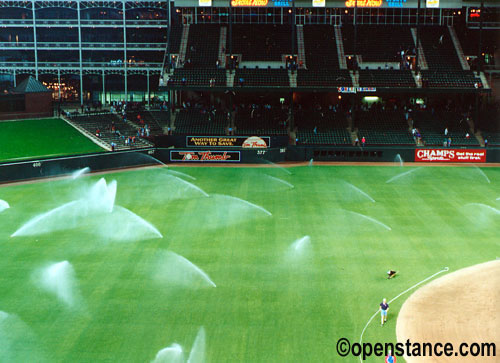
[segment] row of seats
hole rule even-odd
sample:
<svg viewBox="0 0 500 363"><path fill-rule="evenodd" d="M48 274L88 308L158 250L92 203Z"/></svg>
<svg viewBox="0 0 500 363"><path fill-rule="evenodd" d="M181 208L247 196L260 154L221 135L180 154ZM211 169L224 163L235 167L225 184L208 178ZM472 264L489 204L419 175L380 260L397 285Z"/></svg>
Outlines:
<svg viewBox="0 0 500 363"><path fill-rule="evenodd" d="M208 87L212 86L217 87L226 86L226 74L225 70L211 69L175 69L174 72L170 77L167 84L174 86L199 86ZM212 85L211 80L215 80Z"/></svg>
<svg viewBox="0 0 500 363"><path fill-rule="evenodd" d="M291 54L291 37L290 26L286 25L278 25L262 24L254 25L232 24L232 44L233 54L242 54L243 61L280 61L283 54Z"/></svg>
<svg viewBox="0 0 500 363"><path fill-rule="evenodd" d="M312 131L303 131L299 130L296 134L297 140L297 144L305 144L328 145L351 145L351 137L349 133L346 129L332 129L332 130L316 132Z"/></svg>
<svg viewBox="0 0 500 363"><path fill-rule="evenodd" d="M226 116L223 112L208 113L200 109L189 109L187 110L181 110L177 113L175 121L175 127L174 134L193 135L225 135L228 124Z"/></svg>
<svg viewBox="0 0 500 363"><path fill-rule="evenodd" d="M216 68L216 62L218 58L218 50L220 30L220 26L212 24L194 24L190 26L186 54L186 60L190 59L192 68Z"/></svg>
<svg viewBox="0 0 500 363"><path fill-rule="evenodd" d="M116 144L116 150L127 149L131 147L147 147L151 145L139 137L135 137L135 144L126 145L125 140L129 137L137 136L137 130L133 127L119 118L116 114L108 113L104 113L102 114L80 115L71 116L71 120L91 133L95 135L98 129L100 134L100 138L109 145L113 142ZM115 133L111 130L113 123L115 128Z"/></svg>
<svg viewBox="0 0 500 363"><path fill-rule="evenodd" d="M401 50L412 50L416 47L409 27L405 26L381 25L359 25L357 28L357 37L356 54L361 54L363 62L399 62L401 58L400 54ZM345 54L354 54L354 26L350 25L342 26L344 48Z"/></svg>
<svg viewBox="0 0 500 363"><path fill-rule="evenodd" d="M285 69L237 69L235 75L234 82L234 86L242 86L265 87L289 87L290 83L288 73Z"/></svg>
<svg viewBox="0 0 500 363"><path fill-rule="evenodd" d="M360 86L365 87L404 87L408 88L412 87L416 87L415 81L410 71L406 70L359 70L359 82Z"/></svg>

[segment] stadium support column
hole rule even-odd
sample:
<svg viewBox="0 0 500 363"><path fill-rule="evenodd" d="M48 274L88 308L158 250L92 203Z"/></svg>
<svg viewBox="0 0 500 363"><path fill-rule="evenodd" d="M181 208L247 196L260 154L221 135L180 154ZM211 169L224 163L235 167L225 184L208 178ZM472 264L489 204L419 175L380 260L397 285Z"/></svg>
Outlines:
<svg viewBox="0 0 500 363"><path fill-rule="evenodd" d="M61 89L60 91L61 85L60 69L59 67L57 72L58 80L58 100L60 103L61 99Z"/></svg>
<svg viewBox="0 0 500 363"><path fill-rule="evenodd" d="M233 64L231 56L232 56L232 11L232 4L230 0L229 3L229 12L228 16L229 20L229 63L229 69L232 71ZM226 65L227 67L227 63L226 61Z"/></svg>
<svg viewBox="0 0 500 363"><path fill-rule="evenodd" d="M128 69L127 58L127 49L126 28L126 0L123 0L122 4L123 20L123 38L124 60L124 86L125 102L128 102L128 76L128 72L127 67Z"/></svg>
<svg viewBox="0 0 500 363"><path fill-rule="evenodd" d="M292 16L291 27L292 27L291 31L292 45L291 49L292 51L292 56L296 55L295 54L296 34L296 15L295 0L292 0Z"/></svg>
<svg viewBox="0 0 500 363"><path fill-rule="evenodd" d="M37 39L36 22L35 1L31 1L32 11L32 16L33 34L34 50L35 70L35 77L38 81L38 64L37 43Z"/></svg>
<svg viewBox="0 0 500 363"><path fill-rule="evenodd" d="M420 26L420 20L421 0L418 0L417 9L416 28L416 51L415 68L418 73L419 71L419 46Z"/></svg>
<svg viewBox="0 0 500 363"><path fill-rule="evenodd" d="M357 8L358 2L359 1L355 0L354 13L353 19L354 31L354 45L353 43L354 55L353 53L354 64L356 64L357 58L356 56L357 52Z"/></svg>
<svg viewBox="0 0 500 363"><path fill-rule="evenodd" d="M83 73L82 46L81 25L81 14L80 1L78 1L77 4L77 8L78 30L79 52L79 64L80 86L80 103L82 107L83 105Z"/></svg>
<svg viewBox="0 0 500 363"><path fill-rule="evenodd" d="M147 102L148 108L150 105L150 75L149 68L146 69L147 83Z"/></svg>
<svg viewBox="0 0 500 363"><path fill-rule="evenodd" d="M13 82L14 88L17 87L16 73L16 69L14 67L13 72Z"/></svg>
<svg viewBox="0 0 500 363"><path fill-rule="evenodd" d="M103 68L102 70L102 95L101 100L103 107L106 103L105 90L105 72Z"/></svg>
<svg viewBox="0 0 500 363"><path fill-rule="evenodd" d="M483 28L484 6L484 0L481 1L480 13L479 36L478 46L477 67L477 73L479 78L482 67L482 32ZM480 108L479 106L480 96L479 92L476 92L475 99L475 113L474 132L476 131L476 127L480 122Z"/></svg>

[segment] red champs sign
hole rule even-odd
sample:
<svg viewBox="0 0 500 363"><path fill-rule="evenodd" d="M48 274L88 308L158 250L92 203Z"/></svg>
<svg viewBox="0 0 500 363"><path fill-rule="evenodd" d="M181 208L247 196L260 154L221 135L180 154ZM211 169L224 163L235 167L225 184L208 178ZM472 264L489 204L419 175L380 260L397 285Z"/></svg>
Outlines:
<svg viewBox="0 0 500 363"><path fill-rule="evenodd" d="M418 162L482 162L480 163L486 162L486 150L482 149L415 149L415 161Z"/></svg>

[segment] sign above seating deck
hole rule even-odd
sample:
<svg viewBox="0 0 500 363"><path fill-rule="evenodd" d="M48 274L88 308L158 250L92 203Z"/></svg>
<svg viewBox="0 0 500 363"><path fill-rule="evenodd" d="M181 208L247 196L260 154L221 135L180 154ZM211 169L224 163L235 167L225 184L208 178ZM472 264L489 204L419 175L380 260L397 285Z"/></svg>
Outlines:
<svg viewBox="0 0 500 363"><path fill-rule="evenodd" d="M227 7L230 5L235 8L248 7L258 8L265 7L292 7L294 3L296 8L339 8L348 7L352 8L356 6L360 8L418 8L418 0L324 0L227 0L174 0L175 6L180 8L187 7ZM466 4L466 0L421 0L421 8L433 8L456 9L461 9Z"/></svg>

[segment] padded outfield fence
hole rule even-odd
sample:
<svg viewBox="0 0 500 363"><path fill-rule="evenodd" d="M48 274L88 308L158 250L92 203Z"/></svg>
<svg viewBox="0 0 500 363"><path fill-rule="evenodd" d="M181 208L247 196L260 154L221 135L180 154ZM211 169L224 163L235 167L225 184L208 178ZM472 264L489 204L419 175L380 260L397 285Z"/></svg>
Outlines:
<svg viewBox="0 0 500 363"><path fill-rule="evenodd" d="M0 183L4 183L68 175L77 170L88 167L92 172L166 164L219 163L267 164L288 161L335 161L358 162L415 162L418 150L428 150L427 155L432 151L445 151L448 156L452 154L456 157L456 152L477 151L484 151L484 163L500 162L500 148L476 149L426 149L410 147L323 147L301 146L282 147L257 149L239 148L212 148L202 147L180 148L150 148L67 156L54 158L40 158L21 161L0 163Z"/></svg>

